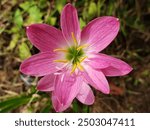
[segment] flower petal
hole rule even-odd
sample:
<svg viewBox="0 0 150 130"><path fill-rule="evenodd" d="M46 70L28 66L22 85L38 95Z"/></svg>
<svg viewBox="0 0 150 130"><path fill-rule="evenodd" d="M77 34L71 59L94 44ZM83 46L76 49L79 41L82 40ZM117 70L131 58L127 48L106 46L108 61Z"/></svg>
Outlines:
<svg viewBox="0 0 150 130"><path fill-rule="evenodd" d="M106 94L109 94L110 90L109 85L106 78L105 78L104 74L100 71L95 70L89 66L86 66L86 69L84 73L83 71L83 75L86 81L96 89L101 91L102 92Z"/></svg>
<svg viewBox="0 0 150 130"><path fill-rule="evenodd" d="M80 90L76 98L82 103L88 105L92 105L94 102L95 98L92 90L89 85L84 82L83 82Z"/></svg>
<svg viewBox="0 0 150 130"><path fill-rule="evenodd" d="M57 64L54 62L52 61L54 60L58 59L57 58L55 54L51 54L50 52L44 52L34 55L28 59L23 62L20 67L20 71L25 74L27 75L36 76L42 76L47 75L53 73L57 71L56 68L55 68Z"/></svg>
<svg viewBox="0 0 150 130"><path fill-rule="evenodd" d="M69 44L73 44L74 40L73 42L72 33L73 32L75 37L78 42L79 42L80 38L80 32L81 34L80 27L78 19L78 16L76 8L71 5L72 4L67 4L64 8L61 15L61 28L64 36L68 42Z"/></svg>
<svg viewBox="0 0 150 130"><path fill-rule="evenodd" d="M101 70L104 74L104 75L109 76L122 76L127 74L132 71L132 67L128 65L128 64L121 60L104 54L96 54L94 58L89 60L91 61L88 64L94 68L97 69Z"/></svg>
<svg viewBox="0 0 150 130"><path fill-rule="evenodd" d="M74 75L70 75L69 71L64 73L56 76L54 90L52 93L52 101L54 108L57 112L61 112L67 109L71 104L73 99L75 98L79 91L80 85L83 81L82 82L82 78L77 77Z"/></svg>
<svg viewBox="0 0 150 130"><path fill-rule="evenodd" d="M47 92L55 90L54 89L54 81L55 75L53 74L49 74L51 75L47 75L40 79L39 83L38 81L37 89L40 91Z"/></svg>
<svg viewBox="0 0 150 130"><path fill-rule="evenodd" d="M96 69L100 69L107 68L109 65L108 61L107 61L104 59L99 58L96 56L93 58L89 58L88 61L86 61L84 62L93 68Z"/></svg>
<svg viewBox="0 0 150 130"><path fill-rule="evenodd" d="M98 52L102 50L108 46L113 40L116 36L119 30L119 25L120 27L119 20L117 18L109 16L103 16L105 17L101 17L96 19L92 21L85 27L81 33L81 43L83 44L88 43L92 49L92 51Z"/></svg>
<svg viewBox="0 0 150 130"><path fill-rule="evenodd" d="M27 34L28 38L34 46L38 48L41 51L53 51L53 50L62 46L65 44L65 40L64 39L61 31L53 27L46 24L33 24L27 27Z"/></svg>

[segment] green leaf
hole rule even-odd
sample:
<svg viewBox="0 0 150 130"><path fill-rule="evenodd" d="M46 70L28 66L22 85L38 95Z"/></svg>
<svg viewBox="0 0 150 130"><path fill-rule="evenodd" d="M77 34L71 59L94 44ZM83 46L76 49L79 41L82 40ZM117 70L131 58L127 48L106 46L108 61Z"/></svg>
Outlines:
<svg viewBox="0 0 150 130"><path fill-rule="evenodd" d="M14 49L15 48L20 37L19 33L15 33L12 35L12 39L7 49L10 50Z"/></svg>
<svg viewBox="0 0 150 130"><path fill-rule="evenodd" d="M1 114L3 112L9 112L19 107L20 106L28 103L31 97L27 96L20 96L18 97L14 97L10 99L8 99L4 101L0 102L0 110Z"/></svg>
<svg viewBox="0 0 150 130"><path fill-rule="evenodd" d="M79 20L80 22L80 24L81 30L84 26L85 28L86 23L81 17Z"/></svg>
<svg viewBox="0 0 150 130"><path fill-rule="evenodd" d="M57 18L55 17L49 17L50 19L49 20L49 24L54 26L56 23Z"/></svg>
<svg viewBox="0 0 150 130"><path fill-rule="evenodd" d="M15 12L14 17L14 22L17 27L21 28L23 24L23 20L21 12L18 8Z"/></svg>
<svg viewBox="0 0 150 130"><path fill-rule="evenodd" d="M6 29L1 27L0 27L0 34Z"/></svg>
<svg viewBox="0 0 150 130"><path fill-rule="evenodd" d="M79 112L79 108L77 100L74 100L73 103L73 112L77 112L75 113Z"/></svg>
<svg viewBox="0 0 150 130"><path fill-rule="evenodd" d="M20 4L20 6L23 10L28 12L29 8L33 6L35 3L32 1L28 2L30 1L25 1L25 2Z"/></svg>
<svg viewBox="0 0 150 130"><path fill-rule="evenodd" d="M90 2L89 9L88 10L88 14L90 18L92 18L96 16L97 12L97 7L96 3L92 2Z"/></svg>
<svg viewBox="0 0 150 130"><path fill-rule="evenodd" d="M115 10L114 3L110 3L108 7L107 14L108 15L113 15L113 13Z"/></svg>
<svg viewBox="0 0 150 130"><path fill-rule="evenodd" d="M27 20L25 21L25 25L28 25L34 23L41 23L42 22L42 18L43 14L40 10L40 7L39 9L37 5L34 1L28 2L30 1L27 1L21 4L20 5L20 6L23 10L29 14Z"/></svg>
<svg viewBox="0 0 150 130"><path fill-rule="evenodd" d="M56 0L56 9L57 9L60 14L66 2L66 0Z"/></svg>
<svg viewBox="0 0 150 130"><path fill-rule="evenodd" d="M88 113L89 111L89 106L85 105L84 105L82 110L84 113Z"/></svg>
<svg viewBox="0 0 150 130"><path fill-rule="evenodd" d="M46 8L49 1L45 0L38 0L37 2L38 6L42 9Z"/></svg>
<svg viewBox="0 0 150 130"><path fill-rule="evenodd" d="M31 54L29 48L26 43L25 44L24 42L20 44L19 49L19 57L23 60L31 56Z"/></svg>
<svg viewBox="0 0 150 130"><path fill-rule="evenodd" d="M36 6L33 6L28 10L29 14L28 21L27 19L27 24L37 23L41 23L42 21L42 13L41 13L39 8L35 5Z"/></svg>
<svg viewBox="0 0 150 130"><path fill-rule="evenodd" d="M41 111L41 113L49 113L52 106L51 102L49 100L46 104L46 105Z"/></svg>

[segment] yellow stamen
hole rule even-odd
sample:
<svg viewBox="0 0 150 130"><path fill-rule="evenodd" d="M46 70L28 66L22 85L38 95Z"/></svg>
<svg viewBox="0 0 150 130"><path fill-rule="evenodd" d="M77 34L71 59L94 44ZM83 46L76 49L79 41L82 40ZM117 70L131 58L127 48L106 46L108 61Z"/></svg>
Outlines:
<svg viewBox="0 0 150 130"><path fill-rule="evenodd" d="M84 69L83 67L78 61L77 66L82 72Z"/></svg>
<svg viewBox="0 0 150 130"><path fill-rule="evenodd" d="M77 67L76 63L75 65L74 63L72 70L71 69L71 74L74 73Z"/></svg>
<svg viewBox="0 0 150 130"><path fill-rule="evenodd" d="M78 46L78 43L75 37L73 32L71 32L72 38L74 42L75 46Z"/></svg>
<svg viewBox="0 0 150 130"><path fill-rule="evenodd" d="M68 52L68 50L59 48L57 49L52 50L55 52Z"/></svg>
<svg viewBox="0 0 150 130"><path fill-rule="evenodd" d="M85 44L80 46L77 48L78 51L89 46L89 44Z"/></svg>
<svg viewBox="0 0 150 130"><path fill-rule="evenodd" d="M80 59L80 62L84 61L87 57L88 56L84 56L84 57Z"/></svg>
<svg viewBox="0 0 150 130"><path fill-rule="evenodd" d="M54 62L67 63L69 61L67 60L54 60Z"/></svg>

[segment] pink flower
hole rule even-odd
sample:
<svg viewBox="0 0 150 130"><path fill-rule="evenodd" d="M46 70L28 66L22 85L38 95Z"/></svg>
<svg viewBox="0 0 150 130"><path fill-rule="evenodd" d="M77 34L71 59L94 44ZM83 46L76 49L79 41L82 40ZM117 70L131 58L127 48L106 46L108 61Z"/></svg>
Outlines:
<svg viewBox="0 0 150 130"><path fill-rule="evenodd" d="M37 89L41 91L52 91L52 101L55 111L60 112L66 110L71 104L74 98L76 98L84 104L90 105L94 103L94 95L88 83L96 89L108 95L110 91L107 80L105 76L122 76L128 74L132 69L128 64L120 60L104 54L98 52L102 50L108 46L113 40L116 36L119 30L119 19L114 17L109 16L99 17L92 21L81 31L80 28L76 9L70 4L67 4L64 8L61 15L61 31L51 26L44 24L34 24L27 27L27 35L32 44L40 50L40 53L33 56L23 62L20 67L20 71L25 74L33 76L45 76L38 82Z"/></svg>

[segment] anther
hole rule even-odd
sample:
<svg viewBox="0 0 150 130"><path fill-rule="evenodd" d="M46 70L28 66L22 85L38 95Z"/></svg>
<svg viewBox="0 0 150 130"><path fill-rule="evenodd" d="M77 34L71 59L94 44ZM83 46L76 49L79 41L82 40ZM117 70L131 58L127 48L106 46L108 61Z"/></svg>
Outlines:
<svg viewBox="0 0 150 130"><path fill-rule="evenodd" d="M80 62L84 61L87 57L88 56L85 56L81 58L80 61Z"/></svg>
<svg viewBox="0 0 150 130"><path fill-rule="evenodd" d="M73 40L76 47L78 46L78 43L73 32L71 32L71 35Z"/></svg>
<svg viewBox="0 0 150 130"><path fill-rule="evenodd" d="M71 73L72 75L75 71L77 67L76 63L75 65L74 63L72 70L71 69Z"/></svg>
<svg viewBox="0 0 150 130"><path fill-rule="evenodd" d="M54 60L54 62L67 63L69 61L67 60Z"/></svg>
<svg viewBox="0 0 150 130"><path fill-rule="evenodd" d="M84 69L83 67L78 61L77 66L82 72Z"/></svg>
<svg viewBox="0 0 150 130"><path fill-rule="evenodd" d="M68 50L59 48L57 49L52 50L55 52L68 52Z"/></svg>
<svg viewBox="0 0 150 130"><path fill-rule="evenodd" d="M84 48L89 47L89 44L85 44L80 46L77 48L78 51Z"/></svg>

